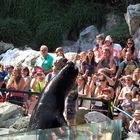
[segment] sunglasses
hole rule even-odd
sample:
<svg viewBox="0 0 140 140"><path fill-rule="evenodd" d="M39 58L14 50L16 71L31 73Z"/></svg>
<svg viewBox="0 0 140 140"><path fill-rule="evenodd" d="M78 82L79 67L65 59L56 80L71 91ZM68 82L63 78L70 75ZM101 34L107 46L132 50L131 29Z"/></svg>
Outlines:
<svg viewBox="0 0 140 140"><path fill-rule="evenodd" d="M47 52L49 50L40 50L43 52Z"/></svg>
<svg viewBox="0 0 140 140"><path fill-rule="evenodd" d="M98 80L101 82L107 81L104 79L102 80Z"/></svg>
<svg viewBox="0 0 140 140"><path fill-rule="evenodd" d="M131 81L131 79L125 79L125 81Z"/></svg>
<svg viewBox="0 0 140 140"><path fill-rule="evenodd" d="M42 76L44 74L40 73L37 73L37 76Z"/></svg>
<svg viewBox="0 0 140 140"><path fill-rule="evenodd" d="M126 44L130 44L130 45L134 43L128 43Z"/></svg>

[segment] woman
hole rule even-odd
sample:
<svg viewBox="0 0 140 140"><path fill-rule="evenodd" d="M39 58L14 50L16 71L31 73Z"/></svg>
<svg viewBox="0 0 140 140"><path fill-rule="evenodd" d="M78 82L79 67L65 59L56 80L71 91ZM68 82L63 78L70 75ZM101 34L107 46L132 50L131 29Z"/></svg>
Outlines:
<svg viewBox="0 0 140 140"><path fill-rule="evenodd" d="M17 67L15 69L14 67L12 74L10 78L7 82L6 88L8 89L17 90L21 90L22 92L22 87L21 78L22 80L21 69ZM10 93L9 98L9 102L22 106L23 105L23 101L24 95L23 93L11 92Z"/></svg>
<svg viewBox="0 0 140 140"><path fill-rule="evenodd" d="M90 76L94 73L96 64L94 60L94 54L92 50L88 50L86 60L82 62L81 67L81 73L82 71L83 75L88 76Z"/></svg>
<svg viewBox="0 0 140 140"><path fill-rule="evenodd" d="M21 82L21 86L22 84L21 89L24 91L29 91L30 89L30 83L31 79L29 75L30 75L29 68L27 67L23 67L21 71L22 77ZM26 94L24 94L24 101L26 102L28 99L28 95Z"/></svg>
<svg viewBox="0 0 140 140"><path fill-rule="evenodd" d="M125 93L130 92L132 93L132 98L135 98L137 93L137 89L138 91L137 87L133 84L132 76L131 75L127 75L126 77L125 75L125 85L121 90L120 94L118 98L120 101L125 99Z"/></svg>
<svg viewBox="0 0 140 140"><path fill-rule="evenodd" d="M107 88L109 88L111 91L111 95L110 100L114 98L114 91L112 87L110 86L109 86L107 77L106 76L102 74L103 75L99 75L98 78L98 84L96 85L99 85L95 88L94 97L97 98L101 99L101 98L103 95L103 90Z"/></svg>
<svg viewBox="0 0 140 140"><path fill-rule="evenodd" d="M137 87L139 87L140 75L140 68L136 68L133 73L133 77L134 85Z"/></svg>
<svg viewBox="0 0 140 140"><path fill-rule="evenodd" d="M126 52L130 51L132 55L132 59L135 60L139 59L138 58L138 50L139 49L135 48L134 40L132 38L128 38L126 46L122 51L122 54L124 58L126 53Z"/></svg>
<svg viewBox="0 0 140 140"><path fill-rule="evenodd" d="M87 83L87 78L82 76L79 76L77 79L78 97L91 97L91 94L89 92L89 85ZM79 100L79 107L84 107L89 109L90 108L90 104L91 102L86 100L80 99Z"/></svg>

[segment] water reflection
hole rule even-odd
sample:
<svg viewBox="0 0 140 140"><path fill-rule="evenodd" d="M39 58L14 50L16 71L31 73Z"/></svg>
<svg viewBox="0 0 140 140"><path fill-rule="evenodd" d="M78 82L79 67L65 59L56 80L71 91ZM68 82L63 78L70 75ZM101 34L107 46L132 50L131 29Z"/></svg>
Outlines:
<svg viewBox="0 0 140 140"><path fill-rule="evenodd" d="M115 120L117 121L114 121L98 123L93 122L77 126L77 132L75 133L73 133L71 129L69 127L65 127L61 128L62 130L63 128L64 132L63 134L62 131L60 131L60 128L53 129L41 130L37 130L25 132L15 133L6 135L2 135L0 136L0 140L120 140L121 138L121 121L119 120Z"/></svg>

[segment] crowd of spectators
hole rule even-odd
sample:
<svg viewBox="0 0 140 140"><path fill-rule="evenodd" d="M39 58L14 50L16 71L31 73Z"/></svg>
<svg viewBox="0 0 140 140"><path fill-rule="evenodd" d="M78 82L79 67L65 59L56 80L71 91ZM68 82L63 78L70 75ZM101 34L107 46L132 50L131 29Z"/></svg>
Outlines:
<svg viewBox="0 0 140 140"><path fill-rule="evenodd" d="M127 113L118 112L118 118L123 120L123 122L126 126L129 131L140 133L140 75L140 61L138 55L139 50L135 46L134 42L132 38L127 38L125 47L115 43L110 35L106 36L105 39L100 34L96 36L96 46L92 49L85 51L79 52L76 56L74 62L78 69L80 70L75 83L78 95L72 95L72 98L76 99L77 96L82 97L94 98L100 100L105 100L109 104L104 108L108 111L108 106L110 103L110 110L114 110L111 108L111 104L113 104L121 109ZM20 91L28 91L41 93L44 88L59 72L66 64L68 60L65 57L62 47L58 47L55 52L56 56L55 60L51 55L48 54L48 48L45 44L40 47L40 55L37 59L35 64L32 68L24 67L4 66L4 64L0 64L0 88L12 89ZM39 97L34 94L30 95L23 93L12 92L8 92L5 97L3 94L0 95L2 100L2 95L7 100L12 103L17 104L26 108L26 114L31 115L34 107ZM82 108L94 110L103 109L103 103L99 101L94 101L86 100L79 98L77 101L77 108ZM68 114L75 116L76 109L74 107ZM113 111L109 111L112 113L108 116L113 119ZM131 115L134 119L129 118L127 114ZM76 124L75 119L72 123Z"/></svg>

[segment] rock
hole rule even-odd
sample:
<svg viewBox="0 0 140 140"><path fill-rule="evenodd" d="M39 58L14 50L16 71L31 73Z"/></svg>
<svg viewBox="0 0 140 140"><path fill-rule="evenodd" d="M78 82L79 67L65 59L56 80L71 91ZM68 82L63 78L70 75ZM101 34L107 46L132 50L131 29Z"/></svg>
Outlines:
<svg viewBox="0 0 140 140"><path fill-rule="evenodd" d="M0 103L0 127L7 127L8 129L9 125L10 125L14 123L17 119L17 118L21 118L19 117L23 116L24 110L23 112L23 108L17 105L12 104L8 102L3 102L5 103Z"/></svg>
<svg viewBox="0 0 140 140"><path fill-rule="evenodd" d="M12 64L11 65L17 66L21 64L24 66L31 66L32 60L38 57L39 55L39 51L32 50L31 48L26 48L23 50L17 49L19 48L13 48L15 49L10 49L5 53L1 55L1 59L2 57L1 62L4 63L6 65Z"/></svg>
<svg viewBox="0 0 140 140"><path fill-rule="evenodd" d="M95 46L96 42L95 38L96 40L96 35L99 34L99 33L96 27L92 25L86 28L86 29L81 32L78 40L74 45L68 46L64 46L64 52L72 52L87 51L89 49L93 49Z"/></svg>
<svg viewBox="0 0 140 140"><path fill-rule="evenodd" d="M105 31L110 31L111 30L113 26L118 25L121 21L121 17L118 15L113 14L115 13L110 13L106 15L106 22Z"/></svg>
<svg viewBox="0 0 140 140"><path fill-rule="evenodd" d="M90 111L89 110L83 109L79 109L76 114L76 121L77 125L85 124L86 122L84 116L86 114Z"/></svg>
<svg viewBox="0 0 140 140"><path fill-rule="evenodd" d="M9 129L5 128L0 128L0 135L9 134Z"/></svg>
<svg viewBox="0 0 140 140"><path fill-rule="evenodd" d="M125 15L125 19L128 25L130 34L132 35L135 43L135 47L139 49L140 51L140 4L135 4L137 5L129 5L127 9L127 13ZM140 58L140 53L138 57Z"/></svg>
<svg viewBox="0 0 140 140"><path fill-rule="evenodd" d="M10 133L17 132L26 131L29 124L30 118L29 116L25 116L27 117L22 117L17 120L14 124L10 126L10 131L9 129Z"/></svg>
<svg viewBox="0 0 140 140"><path fill-rule="evenodd" d="M2 41L0 43L0 54L4 53L5 52L10 49L13 49L14 47L14 45L12 44L6 43Z"/></svg>
<svg viewBox="0 0 140 140"><path fill-rule="evenodd" d="M107 122L105 121L109 122L112 120L106 116L105 115L101 113L96 111L91 111L93 112L88 112L87 115L86 113L84 117L87 122L97 122L95 123Z"/></svg>
<svg viewBox="0 0 140 140"><path fill-rule="evenodd" d="M125 19L128 25L130 34L133 35L134 35L140 26L140 4L135 4L137 5L129 5L127 8L127 13L125 15Z"/></svg>
<svg viewBox="0 0 140 140"><path fill-rule="evenodd" d="M134 39L136 49L137 48L140 50L140 26L134 35L133 37ZM139 53L139 57L140 59L140 55ZM140 51L139 52L140 54Z"/></svg>

